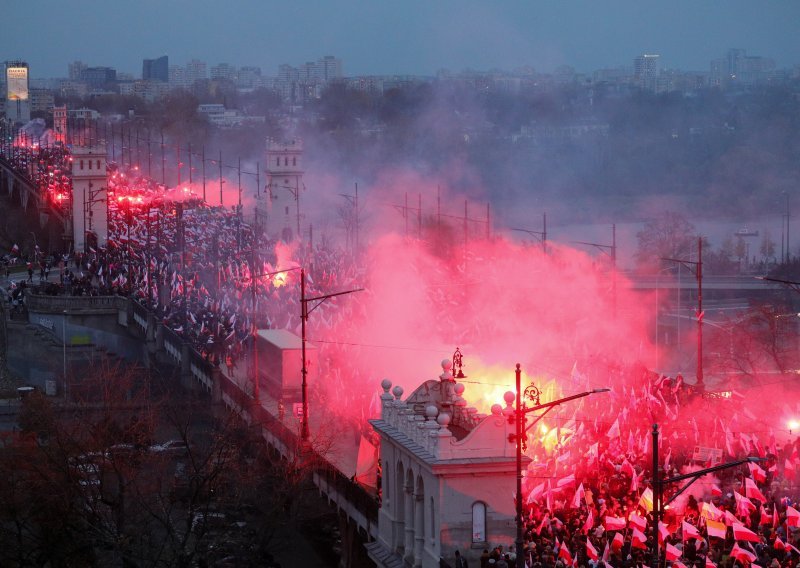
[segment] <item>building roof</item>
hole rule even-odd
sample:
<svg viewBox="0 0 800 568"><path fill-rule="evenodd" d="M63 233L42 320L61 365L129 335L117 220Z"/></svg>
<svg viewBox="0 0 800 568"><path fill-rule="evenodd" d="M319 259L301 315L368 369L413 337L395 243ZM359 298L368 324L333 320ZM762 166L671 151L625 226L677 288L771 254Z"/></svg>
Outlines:
<svg viewBox="0 0 800 568"><path fill-rule="evenodd" d="M257 333L259 337L281 349L302 349L302 341L300 337L286 330L280 329L259 329ZM314 346L307 344L306 349L314 349Z"/></svg>

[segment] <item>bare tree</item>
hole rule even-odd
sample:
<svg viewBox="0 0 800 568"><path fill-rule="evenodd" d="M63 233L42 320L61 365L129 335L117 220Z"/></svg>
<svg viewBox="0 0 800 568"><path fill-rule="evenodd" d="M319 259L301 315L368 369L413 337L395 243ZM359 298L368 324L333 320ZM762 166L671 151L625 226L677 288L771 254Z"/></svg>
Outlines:
<svg viewBox="0 0 800 568"><path fill-rule="evenodd" d="M658 217L648 220L642 230L637 233L638 247L636 254L636 259L640 265L657 265L660 258L672 258L687 259L695 251L696 243L696 231L694 226L679 213L667 211Z"/></svg>

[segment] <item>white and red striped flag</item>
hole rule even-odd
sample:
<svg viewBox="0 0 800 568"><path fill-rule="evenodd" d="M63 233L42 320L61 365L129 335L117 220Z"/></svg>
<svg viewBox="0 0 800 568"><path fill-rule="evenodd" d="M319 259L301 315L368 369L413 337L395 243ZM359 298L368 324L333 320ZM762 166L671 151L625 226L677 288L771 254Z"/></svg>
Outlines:
<svg viewBox="0 0 800 568"><path fill-rule="evenodd" d="M732 528L733 528L734 539L738 541L740 540L742 541L753 542L757 543L761 541L760 537L755 533L750 530L740 523L735 523Z"/></svg>
<svg viewBox="0 0 800 568"><path fill-rule="evenodd" d="M645 550L647 549L647 539L643 531L638 530L637 528L633 527L631 537L631 547L640 549Z"/></svg>
<svg viewBox="0 0 800 568"><path fill-rule="evenodd" d="M756 499L764 503L768 500L766 498L759 489L756 484L753 480L749 478L745 478L745 493L746 497Z"/></svg>
<svg viewBox="0 0 800 568"><path fill-rule="evenodd" d="M757 558L755 554L749 551L738 546L738 543L735 543L730 554L731 557L745 564L754 562Z"/></svg>
<svg viewBox="0 0 800 568"><path fill-rule="evenodd" d="M682 531L682 540L685 541L690 538L701 540L702 538L697 528L686 521L682 521L681 525Z"/></svg>
<svg viewBox="0 0 800 568"><path fill-rule="evenodd" d="M667 544L666 549L665 556L668 561L677 561L681 556L681 551L671 544Z"/></svg>
<svg viewBox="0 0 800 568"><path fill-rule="evenodd" d="M800 514L797 510L790 506L787 506L786 515L786 521L788 527L800 527Z"/></svg>
<svg viewBox="0 0 800 568"><path fill-rule="evenodd" d="M596 561L599 557L598 552L587 537L586 544L586 553L588 557L592 560Z"/></svg>
<svg viewBox="0 0 800 568"><path fill-rule="evenodd" d="M616 517L606 516L604 519L604 528L608 531L620 531L626 529L626 523L625 519L620 517Z"/></svg>

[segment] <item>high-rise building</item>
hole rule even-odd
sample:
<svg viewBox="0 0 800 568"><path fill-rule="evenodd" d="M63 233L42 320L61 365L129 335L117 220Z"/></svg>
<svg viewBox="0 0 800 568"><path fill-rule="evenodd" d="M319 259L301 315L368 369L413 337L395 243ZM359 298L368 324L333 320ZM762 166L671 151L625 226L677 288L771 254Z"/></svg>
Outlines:
<svg viewBox="0 0 800 568"><path fill-rule="evenodd" d="M156 59L144 59L143 63L142 80L157 80L166 83L169 81L169 67L168 56L164 55Z"/></svg>
<svg viewBox="0 0 800 568"><path fill-rule="evenodd" d="M69 80L74 81L81 81L83 71L87 69L88 65L81 61L77 60L68 65L68 76Z"/></svg>
<svg viewBox="0 0 800 568"><path fill-rule="evenodd" d="M321 59L318 62L321 68L322 80L326 82L343 77L342 64L342 60L332 56L326 56Z"/></svg>
<svg viewBox="0 0 800 568"><path fill-rule="evenodd" d="M115 69L107 67L88 67L81 73L81 79L92 87L99 88L104 88L116 82L117 78Z"/></svg>
<svg viewBox="0 0 800 568"><path fill-rule="evenodd" d="M206 62L194 59L187 63L186 68L186 80L190 88L196 81L206 79L208 78L207 71L207 66Z"/></svg>
<svg viewBox="0 0 800 568"><path fill-rule="evenodd" d="M634 63L634 80L637 85L644 90L653 91L657 90L659 71L659 60L660 56L656 54L643 54L635 58Z"/></svg>
<svg viewBox="0 0 800 568"><path fill-rule="evenodd" d="M237 72L236 67L226 63L221 63L211 68L210 74L211 80L227 80L234 81L236 80Z"/></svg>
<svg viewBox="0 0 800 568"><path fill-rule="evenodd" d="M30 114L31 110L30 105L29 70L27 63L23 61L7 61L5 75L6 81L5 114L6 118L17 123L27 123L30 119Z"/></svg>

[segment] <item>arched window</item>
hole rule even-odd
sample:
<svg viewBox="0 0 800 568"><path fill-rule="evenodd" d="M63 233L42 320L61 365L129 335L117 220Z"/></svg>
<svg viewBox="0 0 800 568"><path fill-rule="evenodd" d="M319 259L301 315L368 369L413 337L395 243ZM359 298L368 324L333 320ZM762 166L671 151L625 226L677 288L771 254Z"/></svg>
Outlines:
<svg viewBox="0 0 800 568"><path fill-rule="evenodd" d="M280 166L280 157L277 157L276 160L276 166Z"/></svg>
<svg viewBox="0 0 800 568"><path fill-rule="evenodd" d="M80 160L80 169L83 170L84 168L84 160Z"/></svg>
<svg viewBox="0 0 800 568"><path fill-rule="evenodd" d="M92 168L92 164L91 160L88 160L88 169L91 170Z"/></svg>
<svg viewBox="0 0 800 568"><path fill-rule="evenodd" d="M483 543L487 542L486 527L486 504L482 502L475 502L472 507L472 543Z"/></svg>
<svg viewBox="0 0 800 568"><path fill-rule="evenodd" d="M293 157L292 164L294 166L298 165L296 163L296 157Z"/></svg>
<svg viewBox="0 0 800 568"><path fill-rule="evenodd" d="M288 157L285 157L284 160L284 166L288 166Z"/></svg>
<svg viewBox="0 0 800 568"><path fill-rule="evenodd" d="M96 163L96 167L99 171L100 167L100 160L97 160Z"/></svg>

